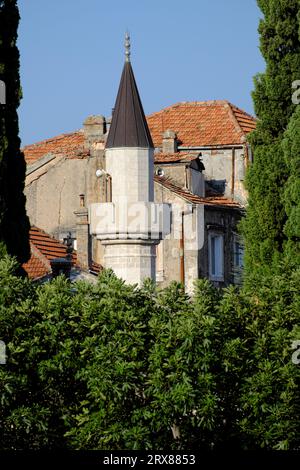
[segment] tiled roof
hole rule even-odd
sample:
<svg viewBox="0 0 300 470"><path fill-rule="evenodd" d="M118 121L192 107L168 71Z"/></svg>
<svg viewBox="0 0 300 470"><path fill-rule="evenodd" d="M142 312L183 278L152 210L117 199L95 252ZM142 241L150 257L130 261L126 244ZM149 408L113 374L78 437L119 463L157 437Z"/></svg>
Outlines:
<svg viewBox="0 0 300 470"><path fill-rule="evenodd" d="M182 102L166 108L147 117L148 123L155 147L162 147L162 133L169 129L174 131L181 146L189 147L239 144L244 142L246 134L256 127L256 119L225 100L218 100L216 101L190 102Z"/></svg>
<svg viewBox="0 0 300 470"><path fill-rule="evenodd" d="M225 100L190 102L184 102L173 105L147 117L147 121L155 147L162 147L162 133L169 129L176 132L180 145L189 147L239 144L244 142L246 134L256 128L256 119L252 116ZM23 150L27 164L31 164L43 156L49 153L56 155L64 155L68 158L83 158L88 155L84 147L84 134L82 129L74 132L60 135L34 144L25 146ZM173 161L178 161L175 156Z"/></svg>
<svg viewBox="0 0 300 470"><path fill-rule="evenodd" d="M220 195L215 195L207 197L201 197L192 193L188 190L177 186L170 178L155 176L154 177L155 182L161 185L167 189L175 193L180 197L185 200L191 203L200 204L204 204L208 206L217 206L229 208L241 208L241 206L236 202L230 199Z"/></svg>
<svg viewBox="0 0 300 470"><path fill-rule="evenodd" d="M39 228L32 226L29 233L31 249L31 257L28 262L23 264L23 267L30 278L37 279L48 275L51 271L50 260L57 258L63 258L67 256L66 246ZM92 262L90 267L91 271L99 273L101 269L100 265L94 262ZM77 254L75 249L72 254L72 262L73 266L77 266Z"/></svg>
<svg viewBox="0 0 300 470"><path fill-rule="evenodd" d="M66 249L67 247L63 243L52 237L48 234L42 230L36 227L31 227L30 232L30 241L40 252L49 261L56 258L65 257L67 254ZM72 256L72 260L75 265L77 260L77 255L73 251Z"/></svg>
<svg viewBox="0 0 300 470"><path fill-rule="evenodd" d="M166 163L170 162L170 163L184 161L189 162L187 161L192 161L198 158L199 153L195 154L182 152L178 152L174 153L155 153L154 156L154 162L157 163Z"/></svg>
<svg viewBox="0 0 300 470"><path fill-rule="evenodd" d="M250 132L256 128L256 119L252 116L239 108L236 106L228 102L229 106L230 106L235 117L239 125L245 134L249 133Z"/></svg>
<svg viewBox="0 0 300 470"><path fill-rule="evenodd" d="M22 266L26 272L29 278L32 279L36 280L42 278L46 276L51 273L50 263L47 263L45 259L41 261L41 257L36 254L34 250L32 243L31 246L31 256L28 262L24 263L23 264Z"/></svg>
<svg viewBox="0 0 300 470"><path fill-rule="evenodd" d="M79 153L83 151L84 137L83 131L79 130L71 133L66 134L62 134L55 137L38 142L37 143L25 146L22 150L24 153L27 164L31 164L43 156L49 153L56 154L54 155L61 154L65 155L69 158L77 158Z"/></svg>

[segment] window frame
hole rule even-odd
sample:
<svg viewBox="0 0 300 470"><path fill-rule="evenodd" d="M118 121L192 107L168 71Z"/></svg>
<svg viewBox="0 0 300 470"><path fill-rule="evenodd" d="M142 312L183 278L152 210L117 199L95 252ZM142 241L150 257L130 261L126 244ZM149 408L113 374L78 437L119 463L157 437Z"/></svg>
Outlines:
<svg viewBox="0 0 300 470"><path fill-rule="evenodd" d="M216 231L210 231L208 234L208 267L209 279L213 281L224 282L225 270L225 264L224 241L224 234ZM213 273L213 261L212 239L217 239L215 238L219 238L221 242L221 246L220 251L222 257L219 265L221 268L221 270L217 270L217 273ZM215 257L214 265L216 268L216 259ZM216 255L215 248L214 250L214 258Z"/></svg>

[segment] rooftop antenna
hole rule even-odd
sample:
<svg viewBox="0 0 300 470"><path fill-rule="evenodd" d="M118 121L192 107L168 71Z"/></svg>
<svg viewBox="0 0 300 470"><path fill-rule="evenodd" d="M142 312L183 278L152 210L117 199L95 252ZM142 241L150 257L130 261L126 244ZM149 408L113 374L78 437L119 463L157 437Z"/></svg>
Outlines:
<svg viewBox="0 0 300 470"><path fill-rule="evenodd" d="M125 38L125 60L126 62L130 62L130 36L128 31L126 31Z"/></svg>

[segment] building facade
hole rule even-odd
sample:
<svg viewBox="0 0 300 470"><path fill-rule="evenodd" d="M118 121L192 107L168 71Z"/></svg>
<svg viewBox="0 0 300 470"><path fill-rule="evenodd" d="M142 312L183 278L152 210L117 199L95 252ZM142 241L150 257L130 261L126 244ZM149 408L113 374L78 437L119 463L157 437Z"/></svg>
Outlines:
<svg viewBox="0 0 300 470"><path fill-rule="evenodd" d="M90 116L84 122L83 129L27 146L23 149L27 163L26 189L27 209L31 223L63 242L70 231L81 266L88 266L91 259L103 266L111 267L128 282L141 282L144 277L153 277L161 287L174 280L184 283L187 291L192 293L193 281L199 277L207 277L219 287L238 282L242 261L242 248L236 229L248 197L243 185L246 168L251 162L251 150L247 142L247 134L255 128L255 119L227 101L190 102L173 105L145 118L135 82L130 62L126 60L113 117L108 119L103 116ZM148 223L127 218L122 240L119 229L107 220L121 204L122 198L142 205L141 216ZM96 219L105 207L106 219ZM110 237L104 234L110 229Z"/></svg>

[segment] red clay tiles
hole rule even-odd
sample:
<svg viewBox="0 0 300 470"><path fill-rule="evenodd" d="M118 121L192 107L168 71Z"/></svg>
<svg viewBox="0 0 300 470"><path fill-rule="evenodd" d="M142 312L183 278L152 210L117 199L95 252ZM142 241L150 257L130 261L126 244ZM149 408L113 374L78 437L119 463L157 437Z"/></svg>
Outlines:
<svg viewBox="0 0 300 470"><path fill-rule="evenodd" d="M28 262L24 263L23 264L22 266L30 279L34 279L36 280L46 276L46 275L50 274L51 270L49 266L47 266L45 262L41 261L41 260L32 250L31 255L31 256Z"/></svg>
<svg viewBox="0 0 300 470"><path fill-rule="evenodd" d="M176 132L179 145L186 147L195 147L219 145L227 145L238 144L243 142L247 133L255 128L256 123L256 119L225 100L219 100L215 101L193 102L185 102L179 103L164 109L147 117L148 124L151 132L155 147L162 147L162 136L163 132L169 129Z"/></svg>
<svg viewBox="0 0 300 470"><path fill-rule="evenodd" d="M56 258L62 258L66 256L66 245L55 239L39 228L33 226L30 230L31 257L28 262L23 264L23 267L31 279L37 279L45 276L51 272L50 261ZM90 269L94 272L99 273L101 269L100 265L92 261ZM77 266L77 254L75 249L72 254L72 262L73 266Z"/></svg>
<svg viewBox="0 0 300 470"><path fill-rule="evenodd" d="M46 154L51 153L56 155L61 154L66 156L69 158L76 158L79 152L83 151L84 135L82 131L75 131L75 132L64 134L30 145L25 146L22 150L24 153L27 164L31 164Z"/></svg>
<svg viewBox="0 0 300 470"><path fill-rule="evenodd" d="M171 162L169 163L184 161L189 162L187 161L192 161L198 158L198 153L196 154L181 152L178 152L174 153L155 153L154 156L154 162L157 163L166 163Z"/></svg>
<svg viewBox="0 0 300 470"><path fill-rule="evenodd" d="M155 176L154 178L156 182L179 196L189 202L199 204L203 204L212 206L215 205L230 208L240 208L241 206L236 202L230 199L220 195L215 195L207 197L201 197L192 193L186 189L183 188L176 185L170 178Z"/></svg>
<svg viewBox="0 0 300 470"><path fill-rule="evenodd" d="M179 145L186 147L191 147L238 144L244 142L246 134L255 129L257 119L225 100L215 100L217 101L189 102L177 103L147 117L147 120L155 147L162 147L162 133L170 128L177 133ZM84 148L84 132L80 130L70 133L61 135L27 146L23 148L27 164L31 164L48 153L64 155L68 158L85 158L88 154Z"/></svg>

